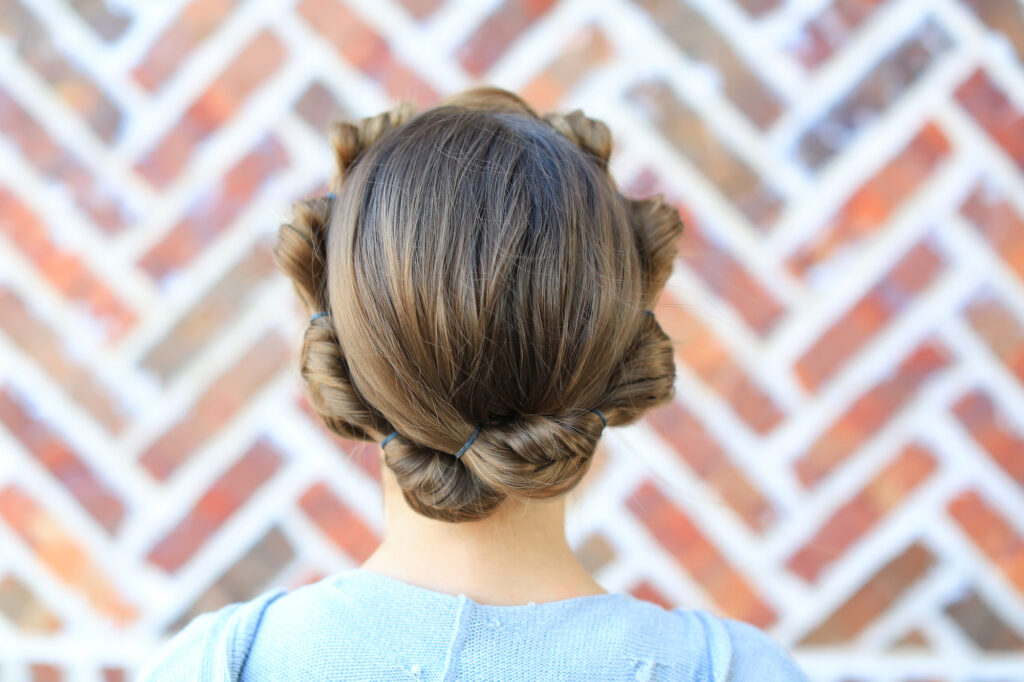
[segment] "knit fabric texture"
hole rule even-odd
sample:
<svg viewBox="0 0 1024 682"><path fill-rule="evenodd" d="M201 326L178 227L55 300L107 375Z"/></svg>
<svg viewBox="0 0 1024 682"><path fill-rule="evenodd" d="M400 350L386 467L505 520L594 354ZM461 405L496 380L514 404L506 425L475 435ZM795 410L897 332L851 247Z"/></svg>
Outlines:
<svg viewBox="0 0 1024 682"><path fill-rule="evenodd" d="M349 680L371 680L413 682L467 680L496 682L574 680L725 682L809 682L785 649L761 630L742 621L717 617L705 610L679 607L669 610L626 593L588 595L559 601L509 606L484 605L466 596L437 592L360 568L351 568L289 591L274 588L246 602L233 603L195 618L160 649L141 669L138 682L229 681L307 682Z"/></svg>

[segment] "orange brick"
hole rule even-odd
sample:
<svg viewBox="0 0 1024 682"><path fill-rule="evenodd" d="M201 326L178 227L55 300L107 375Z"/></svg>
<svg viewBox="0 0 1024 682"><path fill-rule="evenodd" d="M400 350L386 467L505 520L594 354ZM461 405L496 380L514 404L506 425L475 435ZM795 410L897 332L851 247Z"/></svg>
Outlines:
<svg viewBox="0 0 1024 682"><path fill-rule="evenodd" d="M1024 539L1001 513L994 507L985 502L977 490L967 490L950 501L948 507L950 514L1018 591L1024 595Z"/></svg>
<svg viewBox="0 0 1024 682"><path fill-rule="evenodd" d="M4 518L14 532L20 536L40 562L69 587L81 593L97 612L119 625L126 625L135 620L138 614L134 606L124 600L115 587L93 561L87 552L59 522L24 491L13 485L0 489L0 517Z"/></svg>
<svg viewBox="0 0 1024 682"><path fill-rule="evenodd" d="M517 92L537 111L547 111L557 108L558 104L582 78L612 57L615 51L602 30L594 26L588 26L568 40L562 52L524 87Z"/></svg>
<svg viewBox="0 0 1024 682"><path fill-rule="evenodd" d="M712 331L665 289L654 308L659 322L674 344L676 356L732 406L736 412L751 428L760 433L768 433L781 421L782 415L773 401L732 358L727 349L721 344Z"/></svg>
<svg viewBox="0 0 1024 682"><path fill-rule="evenodd" d="M355 511L341 501L321 482L310 487L299 500L299 505L318 527L354 560L362 564L379 545L379 539L376 534Z"/></svg>
<svg viewBox="0 0 1024 682"><path fill-rule="evenodd" d="M919 543L915 543L885 565L819 625L805 636L798 644L802 646L834 645L850 642L888 609L890 605L927 574L936 561L935 556Z"/></svg>
<svg viewBox="0 0 1024 682"><path fill-rule="evenodd" d="M804 278L813 270L827 264L838 251L855 247L886 226L886 222L898 206L910 198L913 194L932 174L937 166L950 152L950 142L934 123L927 123L911 142L875 174L849 199L835 216L809 241L796 250L788 260L788 265L796 276Z"/></svg>
<svg viewBox="0 0 1024 682"><path fill-rule="evenodd" d="M24 446L53 477L62 484L108 533L115 533L125 513L124 506L115 492L103 481L99 479L89 465L80 458L65 441L55 434L48 425L36 417L34 411L27 407L22 396L12 394L11 390L0 386L0 421Z"/></svg>
<svg viewBox="0 0 1024 682"><path fill-rule="evenodd" d="M1001 413L989 395L979 389L965 394L953 406L953 412L972 436L1017 485L1024 489L1024 435L1010 429L1011 422L1008 416Z"/></svg>
<svg viewBox="0 0 1024 682"><path fill-rule="evenodd" d="M290 354L281 337L275 332L270 332L253 346L238 362L217 378L186 415L166 432L141 455L139 461L152 475L161 480L168 478L175 469L191 457L195 449L225 426L248 401L285 366Z"/></svg>
<svg viewBox="0 0 1024 682"><path fill-rule="evenodd" d="M41 366L61 387L105 428L112 433L118 433L125 425L128 417L123 412L124 406L91 372L68 353L65 341L52 329L37 319L18 295L0 285L0 327L15 346Z"/></svg>
<svg viewBox="0 0 1024 682"><path fill-rule="evenodd" d="M324 35L346 59L352 65L380 84L394 100L409 99L422 108L430 106L439 98L439 94L412 70L395 58L388 44L378 33L338 0L302 0L297 9L313 29Z"/></svg>
<svg viewBox="0 0 1024 682"><path fill-rule="evenodd" d="M652 535L711 596L727 616L743 620L762 628L771 625L777 617L770 605L766 603L688 518L665 497L653 482L648 481L641 485L630 497L626 506L645 524Z"/></svg>
<svg viewBox="0 0 1024 682"><path fill-rule="evenodd" d="M968 304L964 310L964 315L971 326L992 352L1004 365L1006 369L1024 383L1024 323L1017 319L1008 306L998 299L994 293L986 287L981 290Z"/></svg>
<svg viewBox="0 0 1024 682"><path fill-rule="evenodd" d="M456 52L456 57L465 69L475 77L480 77L495 64L521 34L528 30L530 26L555 5L555 0L504 0L498 7L479 27Z"/></svg>
<svg viewBox="0 0 1024 682"><path fill-rule="evenodd" d="M132 73L136 80L147 90L154 91L174 72L186 56L211 34L228 16L235 3L230 0L193 0L183 10L175 22L168 27L152 45L140 64L136 66Z"/></svg>
<svg viewBox="0 0 1024 682"><path fill-rule="evenodd" d="M901 314L922 292L928 288L941 272L945 262L930 236L909 250L895 267L891 270L841 318L827 330L815 344L801 356L794 367L796 374L807 388L817 391L859 350L865 346L892 320Z"/></svg>
<svg viewBox="0 0 1024 682"><path fill-rule="evenodd" d="M776 519L776 511L772 502L763 495L696 418L677 402L673 402L648 414L646 420L662 438L672 445L674 450L696 474L709 484L752 530L760 532L771 526Z"/></svg>
<svg viewBox="0 0 1024 682"><path fill-rule="evenodd" d="M194 149L229 119L252 93L277 70L286 57L283 45L270 31L263 31L255 37L205 92L189 109L175 127L139 163L137 169L149 182L158 187L166 187L185 166Z"/></svg>
<svg viewBox="0 0 1024 682"><path fill-rule="evenodd" d="M923 446L915 444L903 450L898 457L875 476L861 491L835 512L803 547L788 560L787 567L796 574L809 581L816 581L827 567L840 559L846 551L880 522L922 483L930 476L937 466L935 459Z"/></svg>
<svg viewBox="0 0 1024 682"><path fill-rule="evenodd" d="M55 140L0 86L0 129L4 134L5 140L17 148L29 163L33 165L42 176L70 194L78 209L85 213L98 228L108 235L117 234L138 218L123 201L117 189L99 177L63 144Z"/></svg>
<svg viewBox="0 0 1024 682"><path fill-rule="evenodd" d="M259 441L216 480L190 511L172 531L152 548L147 557L148 561L168 572L177 572L245 502L260 487L273 476L280 466L282 458L266 441Z"/></svg>
<svg viewBox="0 0 1024 682"><path fill-rule="evenodd" d="M800 483L809 488L816 485L855 453L858 448L888 422L932 376L950 363L949 353L940 343L930 339L920 346L895 369L893 376L882 381L859 398L794 464Z"/></svg>
<svg viewBox="0 0 1024 682"><path fill-rule="evenodd" d="M248 154L226 173L222 181L196 199L180 222L140 260L140 266L161 283L193 260L230 226L234 220L255 197L263 185L288 164L286 152L276 139L271 136L264 139Z"/></svg>
<svg viewBox="0 0 1024 682"><path fill-rule="evenodd" d="M1005 198L1004 193L991 187L978 185L973 191L961 210L964 215L991 246L994 254L1005 262L1020 278L1024 281L1024 221L1014 208Z"/></svg>
<svg viewBox="0 0 1024 682"><path fill-rule="evenodd" d="M1019 168L1024 169L1024 112L1015 106L983 69L979 68L956 90L956 98L1016 164Z"/></svg>
<svg viewBox="0 0 1024 682"><path fill-rule="evenodd" d="M96 276L76 254L61 247L50 238L48 228L32 210L6 189L0 186L0 231L34 263L59 291L71 300L82 303L104 327L108 341L115 344L135 325L136 317L134 313L103 280Z"/></svg>

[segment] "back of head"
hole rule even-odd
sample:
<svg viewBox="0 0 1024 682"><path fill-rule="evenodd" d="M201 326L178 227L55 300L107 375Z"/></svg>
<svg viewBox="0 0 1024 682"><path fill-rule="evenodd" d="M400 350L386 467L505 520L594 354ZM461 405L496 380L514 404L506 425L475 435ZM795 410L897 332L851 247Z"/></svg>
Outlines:
<svg viewBox="0 0 1024 682"><path fill-rule="evenodd" d="M551 497L570 491L587 471L606 419L610 425L626 425L672 397L675 372L671 343L649 310L668 278L682 226L678 213L659 197L638 201L623 197L606 170L612 141L607 126L580 113L538 115L515 94L492 87L477 87L442 100L436 107L417 114L409 103L357 123L335 122L331 134L338 167L334 194L298 202L292 222L281 226L274 261L292 280L307 311L331 313L310 323L303 342L301 368L312 404L332 430L345 437L369 440L397 431L383 452L410 506L428 517L454 522L485 518L507 497ZM476 434L461 457L454 456Z"/></svg>

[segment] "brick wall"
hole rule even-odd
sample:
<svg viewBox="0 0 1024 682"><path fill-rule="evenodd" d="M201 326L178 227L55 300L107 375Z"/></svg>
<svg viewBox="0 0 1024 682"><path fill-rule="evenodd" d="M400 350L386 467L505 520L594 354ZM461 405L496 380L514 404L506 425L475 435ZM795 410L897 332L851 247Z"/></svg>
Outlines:
<svg viewBox="0 0 1024 682"><path fill-rule="evenodd" d="M683 213L688 229L658 316L677 344L678 398L635 427L608 432L592 473L574 498L570 534L580 556L603 584L669 606L694 606L757 624L788 648L815 681L1023 680L1024 656L1024 10L1019 0L569 0L373 0L304 0L129 2L0 0L0 680L127 680L155 647L198 614L277 586L297 586L362 561L382 533L374 447L337 439L317 420L303 396L294 364L304 316L269 256L275 229L293 199L322 191L332 168L323 132L333 117L374 115L402 97L428 108L440 95L480 81L515 89L541 110L581 108L610 124L617 138L611 171L630 194L664 192Z"/></svg>

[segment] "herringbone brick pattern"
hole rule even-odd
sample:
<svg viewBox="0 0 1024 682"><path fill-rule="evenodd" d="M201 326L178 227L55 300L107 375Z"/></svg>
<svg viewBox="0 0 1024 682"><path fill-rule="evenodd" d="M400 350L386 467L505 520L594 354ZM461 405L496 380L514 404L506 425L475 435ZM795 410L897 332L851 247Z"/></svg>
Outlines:
<svg viewBox="0 0 1024 682"><path fill-rule="evenodd" d="M426 108L444 93L485 81L516 90L541 110L580 108L610 124L617 138L612 173L632 195L661 191L677 204L688 225L677 267L656 313L677 344L678 400L635 427L610 431L574 503L570 533L581 556L603 584L667 605L696 606L761 626L790 650L815 681L1024 680L1024 10L1019 0L483 0L292 0L129 2L0 0L0 680L127 680L160 642L196 615L277 585L296 586L363 560L382 531L373 446L338 440L317 419L304 399L294 362L305 317L270 259L271 238L292 199L322 191L333 167L323 133L332 117L373 115L404 97Z"/></svg>

